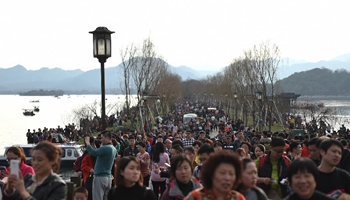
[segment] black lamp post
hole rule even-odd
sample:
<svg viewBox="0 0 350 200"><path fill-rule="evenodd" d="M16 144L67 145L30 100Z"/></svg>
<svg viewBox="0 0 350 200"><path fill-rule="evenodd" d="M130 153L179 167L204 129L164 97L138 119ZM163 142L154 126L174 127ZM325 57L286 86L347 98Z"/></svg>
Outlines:
<svg viewBox="0 0 350 200"><path fill-rule="evenodd" d="M97 27L95 31L88 32L94 35L93 36L93 53L94 57L98 59L101 65L101 108L101 116L102 130L106 130L105 111L105 82L104 63L106 62L107 58L111 57L111 36L114 32L109 30L105 27Z"/></svg>
<svg viewBox="0 0 350 200"><path fill-rule="evenodd" d="M256 96L259 102L259 119L260 121L261 119L261 124L259 120L259 127L260 131L262 131L262 125L263 121L262 116L262 93L263 92L260 91L256 92Z"/></svg>

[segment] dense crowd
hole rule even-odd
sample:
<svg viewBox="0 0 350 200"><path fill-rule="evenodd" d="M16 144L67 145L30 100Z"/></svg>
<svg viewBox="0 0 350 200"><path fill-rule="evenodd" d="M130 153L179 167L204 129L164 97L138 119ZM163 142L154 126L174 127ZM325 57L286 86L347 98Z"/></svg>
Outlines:
<svg viewBox="0 0 350 200"><path fill-rule="evenodd" d="M120 131L104 131L96 138L91 136L85 138L86 151L76 162L76 170L83 179L84 187L76 189L75 198L81 197L94 200L111 199L141 199L148 200L159 199L163 200L174 199L196 200L233 199L261 200L270 199L309 199L313 200L350 199L350 153L347 139L350 131L343 126L340 131L327 131L325 136L318 131L323 124L312 124L313 128L308 129L304 126L297 126L303 128L295 132L288 130L273 133L266 131L259 132L239 119L230 119L228 115L224 110L209 104L194 102L177 103L174 111L154 121L147 119L143 131L128 130L124 132ZM27 176L35 177L40 169L34 166L34 170L17 178L4 172L1 177L6 184L2 186L4 199L44 199L36 196L35 187L50 187L42 184L38 186L35 178L28 179ZM187 113L194 113L198 116L185 122L182 116ZM21 154L17 155L10 151L6 153L8 158L15 158L19 159ZM25 189L16 185L24 181ZM65 199L54 196L44 197L55 199ZM39 141L39 145L48 143ZM58 195L55 190L51 195Z"/></svg>

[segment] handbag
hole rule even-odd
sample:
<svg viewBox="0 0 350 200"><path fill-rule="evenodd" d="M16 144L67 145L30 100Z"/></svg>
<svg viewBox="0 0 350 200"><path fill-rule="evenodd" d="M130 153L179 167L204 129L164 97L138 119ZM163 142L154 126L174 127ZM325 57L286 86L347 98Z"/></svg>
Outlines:
<svg viewBox="0 0 350 200"><path fill-rule="evenodd" d="M84 186L88 191L88 200L92 200L92 188L94 176L93 174L90 174L88 178L87 178L85 183Z"/></svg>

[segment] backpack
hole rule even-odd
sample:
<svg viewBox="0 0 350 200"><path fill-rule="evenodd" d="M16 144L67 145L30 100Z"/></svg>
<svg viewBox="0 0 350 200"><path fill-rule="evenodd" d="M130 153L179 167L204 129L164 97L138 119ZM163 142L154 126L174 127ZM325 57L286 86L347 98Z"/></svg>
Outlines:
<svg viewBox="0 0 350 200"><path fill-rule="evenodd" d="M124 152L125 148L126 150L126 145L124 141L125 140L119 139L116 140L120 143L120 149L118 153L119 155L123 156Z"/></svg>
<svg viewBox="0 0 350 200"><path fill-rule="evenodd" d="M77 172L81 171L81 167L82 161L85 156L88 152L86 151L84 151L83 155L79 156L73 164L73 169L76 173Z"/></svg>
<svg viewBox="0 0 350 200"><path fill-rule="evenodd" d="M267 156L265 155L263 156L261 156L260 159L259 164L259 168L262 168L263 165ZM289 167L290 163L290 161L286 156L282 156L283 159L287 167Z"/></svg>

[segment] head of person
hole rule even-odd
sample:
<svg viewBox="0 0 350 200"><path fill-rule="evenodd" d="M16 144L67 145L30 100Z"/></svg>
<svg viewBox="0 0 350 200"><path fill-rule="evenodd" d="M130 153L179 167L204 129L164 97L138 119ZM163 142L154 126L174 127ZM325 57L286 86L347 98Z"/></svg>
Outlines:
<svg viewBox="0 0 350 200"><path fill-rule="evenodd" d="M187 146L186 148L185 146L184 152L186 157L193 163L195 159L196 156L195 151L193 146Z"/></svg>
<svg viewBox="0 0 350 200"><path fill-rule="evenodd" d="M6 155L7 161L10 162L12 160L19 160L19 162L24 162L25 164L26 160L26 157L24 151L21 147L11 146L13 147L9 147L6 151L5 153Z"/></svg>
<svg viewBox="0 0 350 200"><path fill-rule="evenodd" d="M343 146L340 141L339 141L335 139L330 139L326 140L323 140L320 145L319 150L320 148L320 154L322 158L322 163L325 162L332 166L336 166L338 165L340 161L342 156Z"/></svg>
<svg viewBox="0 0 350 200"><path fill-rule="evenodd" d="M179 145L173 145L171 151L171 155L172 159L183 154L184 152L183 148Z"/></svg>
<svg viewBox="0 0 350 200"><path fill-rule="evenodd" d="M134 136L131 136L128 138L129 144L131 147L134 147L136 143L136 140Z"/></svg>
<svg viewBox="0 0 350 200"><path fill-rule="evenodd" d="M204 131L200 131L199 134L199 138L204 139L205 137L205 132Z"/></svg>
<svg viewBox="0 0 350 200"><path fill-rule="evenodd" d="M103 145L112 144L112 133L109 131L103 131L101 134L101 141Z"/></svg>
<svg viewBox="0 0 350 200"><path fill-rule="evenodd" d="M230 134L226 135L225 139L226 137L226 140L225 140L227 144L231 144L232 142L232 137Z"/></svg>
<svg viewBox="0 0 350 200"><path fill-rule="evenodd" d="M166 148L171 149L172 145L172 141L170 139L166 139L164 143L165 143Z"/></svg>
<svg viewBox="0 0 350 200"><path fill-rule="evenodd" d="M172 160L171 164L171 168L170 175L173 180L175 179L181 183L185 184L189 182L191 179L193 175L193 165L192 165L190 160L185 156L183 155L179 155Z"/></svg>
<svg viewBox="0 0 350 200"><path fill-rule="evenodd" d="M242 177L242 181L239 186L239 191L243 192L256 186L258 176L257 174L257 170L255 162L252 159L248 158L243 158L242 160L243 168Z"/></svg>
<svg viewBox="0 0 350 200"><path fill-rule="evenodd" d="M196 156L198 153L199 148L203 145L202 144L200 141L195 141L192 145L195 151Z"/></svg>
<svg viewBox="0 0 350 200"><path fill-rule="evenodd" d="M287 175L288 179L289 182L292 187L297 195L302 199L309 199L313 194L315 190L316 186L316 182L318 178L319 174L319 172L315 162L308 158L301 157L293 161L289 167Z"/></svg>
<svg viewBox="0 0 350 200"><path fill-rule="evenodd" d="M242 140L244 138L243 133L242 131L239 131L236 135L239 140Z"/></svg>
<svg viewBox="0 0 350 200"><path fill-rule="evenodd" d="M78 188L74 190L73 195L73 200L87 200L88 198L88 190L84 187L78 187Z"/></svg>
<svg viewBox="0 0 350 200"><path fill-rule="evenodd" d="M279 137L273 137L271 140L271 144L270 153L271 151L270 157L275 160L277 160L281 158L284 152L285 144L285 142L283 138Z"/></svg>
<svg viewBox="0 0 350 200"><path fill-rule="evenodd" d="M163 143L164 139L164 136L163 138L162 133L160 133L159 135L158 133L157 139L157 143Z"/></svg>
<svg viewBox="0 0 350 200"><path fill-rule="evenodd" d="M37 175L47 175L51 173L51 171L58 173L60 166L60 161L62 153L62 149L54 145L53 143L45 141L42 141L32 149L31 156L31 163L34 170Z"/></svg>
<svg viewBox="0 0 350 200"><path fill-rule="evenodd" d="M320 160L320 154L319 147L322 141L320 138L316 137L308 141L308 147L310 155L310 158L314 160Z"/></svg>
<svg viewBox="0 0 350 200"><path fill-rule="evenodd" d="M165 152L165 148L163 143L156 143L155 146L154 151L152 155L152 161L153 161L157 163L159 162L160 158L160 154L161 154Z"/></svg>
<svg viewBox="0 0 350 200"><path fill-rule="evenodd" d="M302 148L299 142L291 142L289 145L289 151L294 154L299 155L301 152L301 148Z"/></svg>
<svg viewBox="0 0 350 200"><path fill-rule="evenodd" d="M209 159L210 154L214 153L214 149L211 145L205 144L201 146L198 151L199 161L200 161L202 165L203 164Z"/></svg>
<svg viewBox="0 0 350 200"><path fill-rule="evenodd" d="M218 141L214 143L214 151L217 152L221 151L223 148L223 144L220 142Z"/></svg>
<svg viewBox="0 0 350 200"><path fill-rule="evenodd" d="M242 173L242 164L239 157L237 153L229 150L221 150L223 151L216 152L212 154L202 167L200 177L202 184L204 188L214 190L216 194L218 193L225 194L234 189L235 189L240 182Z"/></svg>
<svg viewBox="0 0 350 200"><path fill-rule="evenodd" d="M255 147L254 152L256 157L258 158L265 154L265 146L261 144L259 144Z"/></svg>
<svg viewBox="0 0 350 200"><path fill-rule="evenodd" d="M247 154L249 154L250 150L251 150L252 146L249 142L243 141L240 146L240 147L244 149Z"/></svg>
<svg viewBox="0 0 350 200"><path fill-rule="evenodd" d="M137 148L138 146L138 150L140 153L144 153L145 152L147 147L145 143L143 142L139 142Z"/></svg>
<svg viewBox="0 0 350 200"><path fill-rule="evenodd" d="M120 159L118 163L115 178L116 176L116 185L119 186L131 187L135 185L135 184L139 184L141 187L143 183L143 179L140 168L140 163L138 159L136 157L132 156L125 156Z"/></svg>
<svg viewBox="0 0 350 200"><path fill-rule="evenodd" d="M186 136L185 134L186 139L190 139L192 137L192 133L190 132L186 132Z"/></svg>
<svg viewBox="0 0 350 200"><path fill-rule="evenodd" d="M246 157L247 154L243 148L239 147L236 151L238 155L242 158Z"/></svg>

